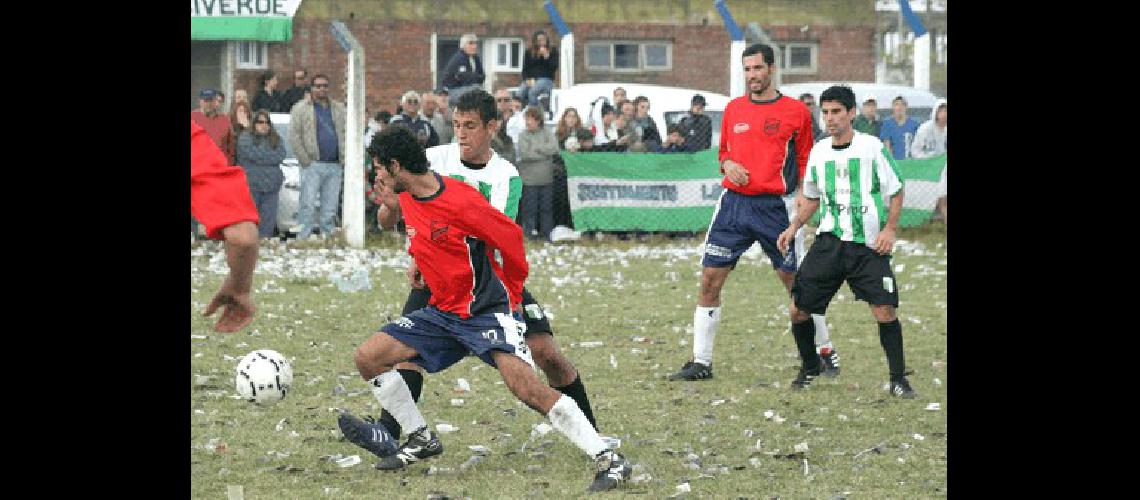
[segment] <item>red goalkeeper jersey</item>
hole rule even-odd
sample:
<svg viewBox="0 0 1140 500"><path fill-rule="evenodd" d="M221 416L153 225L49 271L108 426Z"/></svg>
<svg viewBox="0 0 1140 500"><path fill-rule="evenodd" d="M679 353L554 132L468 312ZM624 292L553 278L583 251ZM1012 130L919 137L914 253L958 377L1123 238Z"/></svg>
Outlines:
<svg viewBox="0 0 1140 500"><path fill-rule="evenodd" d="M804 174L811 149L814 144L810 111L801 101L779 94L776 99L769 101L752 101L748 95L733 99L726 107L723 115L719 154L719 162L730 159L744 166L749 174L749 181L744 187L733 183L726 177L721 184L726 188L746 195L769 194L782 195L794 192Z"/></svg>
<svg viewBox="0 0 1140 500"><path fill-rule="evenodd" d="M406 191L398 195L410 242L409 250L432 294L430 304L441 310L456 314L465 319L473 315L499 313L510 314L513 305L521 304L523 283L528 273L521 228L513 221L491 205L479 192L464 182L432 172L442 185L438 192L426 198L416 198ZM499 250L504 265L499 265L492 257L495 249Z"/></svg>
<svg viewBox="0 0 1140 500"><path fill-rule="evenodd" d="M243 168L229 165L226 157L203 128L191 121L191 210L193 217L205 226L209 238L220 239L222 229L235 223L248 221L257 224L260 220L252 198Z"/></svg>

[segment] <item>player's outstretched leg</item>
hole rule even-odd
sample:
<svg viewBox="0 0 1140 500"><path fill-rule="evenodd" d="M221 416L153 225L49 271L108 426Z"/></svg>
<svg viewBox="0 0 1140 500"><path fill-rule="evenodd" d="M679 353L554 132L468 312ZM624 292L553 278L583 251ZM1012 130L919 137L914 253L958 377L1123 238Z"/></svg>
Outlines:
<svg viewBox="0 0 1140 500"><path fill-rule="evenodd" d="M584 385L581 380L580 374L574 365L558 348L550 332L540 332L530 333L529 326L525 339L536 364L545 374L550 387L574 400L594 429L598 429Z"/></svg>
<svg viewBox="0 0 1140 500"><path fill-rule="evenodd" d="M887 357L890 376L890 383L889 388L892 395L906 399L912 399L917 396L916 392L912 389L906 377L905 362L901 325L895 314L894 307L887 305L872 305L872 312L878 322L880 341Z"/></svg>
<svg viewBox="0 0 1140 500"><path fill-rule="evenodd" d="M821 360L815 349L814 343L815 331L815 324L810 315L804 312L797 310L793 303L792 316L792 331L800 356L802 365L796 378L792 383L792 388L798 390L806 389L811 383L814 377L820 376L821 370Z"/></svg>
<svg viewBox="0 0 1140 500"><path fill-rule="evenodd" d="M407 385L414 402L418 403L421 395L424 378L422 370L419 366L412 363L403 362L396 365L396 369ZM411 288L402 311L402 315L406 316L428 305L431 297L430 289L425 288ZM381 414L379 421L397 441L401 438L402 431L401 426L386 408Z"/></svg>
<svg viewBox="0 0 1140 500"><path fill-rule="evenodd" d="M549 418L553 427L595 460L596 471L594 479L589 487L589 491L602 491L616 488L620 483L628 479L632 471L631 464L621 455L606 445L573 399L552 389L541 382L530 365L517 355L503 351L493 351L491 355L506 385L520 401Z"/></svg>

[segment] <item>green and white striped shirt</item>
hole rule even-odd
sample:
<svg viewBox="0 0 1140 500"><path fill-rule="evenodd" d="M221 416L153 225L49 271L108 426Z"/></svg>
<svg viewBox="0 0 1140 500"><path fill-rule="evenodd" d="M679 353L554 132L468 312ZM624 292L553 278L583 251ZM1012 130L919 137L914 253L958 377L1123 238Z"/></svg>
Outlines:
<svg viewBox="0 0 1140 500"><path fill-rule="evenodd" d="M894 159L877 137L855 131L851 145L841 149L833 149L831 138L817 142L810 152L802 193L807 198L820 200L821 221L816 234L830 232L842 240L873 246L879 232L886 224L890 199L903 189L903 182Z"/></svg>
<svg viewBox="0 0 1140 500"><path fill-rule="evenodd" d="M459 143L450 143L427 148L425 152L431 169L442 175L446 175L469 184L476 189L497 209L513 220L517 216L522 187L522 182L516 167L493 151L491 160L482 168L477 170L469 168L461 162Z"/></svg>

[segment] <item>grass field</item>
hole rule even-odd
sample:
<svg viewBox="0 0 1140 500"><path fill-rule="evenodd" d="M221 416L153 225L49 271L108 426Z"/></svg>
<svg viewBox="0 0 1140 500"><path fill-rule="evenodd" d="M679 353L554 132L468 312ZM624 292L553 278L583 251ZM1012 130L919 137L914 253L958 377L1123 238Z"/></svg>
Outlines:
<svg viewBox="0 0 1140 500"><path fill-rule="evenodd" d="M580 370L603 434L622 439L620 450L635 464L634 481L605 496L739 498L922 498L946 496L946 265L945 232L927 229L903 233L894 256L907 363L918 399L897 401L886 392L887 364L870 311L844 287L827 312L833 340L841 356L842 375L835 379L820 379L804 394L788 388L800 364L789 329L786 294L759 248L750 249L726 284L714 358L715 379L695 383L663 380L690 356L692 315L698 288L700 241L590 242L529 247L532 273L527 285L548 309L559 345ZM376 471L376 457L344 440L336 426L337 408L379 416L378 404L353 367L352 355L356 345L400 312L408 290L403 273L409 259L395 238L372 238L367 249L263 247L256 279L258 317L249 329L234 335L215 334L201 312L226 271L219 245L203 243L191 249L191 495L195 498L224 498L239 487L245 498L573 498L583 496L593 474L591 461L556 431L541 436L532 429L546 419L514 400L494 370L472 357L426 379L420 406L430 425L447 422L460 430L442 435L444 455L396 473ZM293 392L276 406L260 407L235 398L234 369L239 358L257 348L273 348L291 359L295 374ZM358 265L369 265L372 290L343 294L328 279L329 272L348 271ZM359 455L360 464L343 468L328 457ZM479 462L466 466L477 444L491 450ZM470 393L455 392L458 378L470 381Z"/></svg>

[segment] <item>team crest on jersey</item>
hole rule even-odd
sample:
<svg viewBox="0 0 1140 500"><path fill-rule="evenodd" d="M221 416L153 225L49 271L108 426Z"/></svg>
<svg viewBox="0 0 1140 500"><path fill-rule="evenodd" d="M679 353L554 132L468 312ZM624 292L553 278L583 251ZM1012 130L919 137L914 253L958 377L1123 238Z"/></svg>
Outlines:
<svg viewBox="0 0 1140 500"><path fill-rule="evenodd" d="M449 226L437 221L432 221L430 226L431 230L431 235L430 237L432 241L435 241L442 237L449 229Z"/></svg>
<svg viewBox="0 0 1140 500"><path fill-rule="evenodd" d="M778 131L781 124L781 120L774 118L766 118L764 126L764 132L769 135L775 135Z"/></svg>
<svg viewBox="0 0 1140 500"><path fill-rule="evenodd" d="M733 132L737 134L747 132L750 128L747 123L736 123L733 128Z"/></svg>

